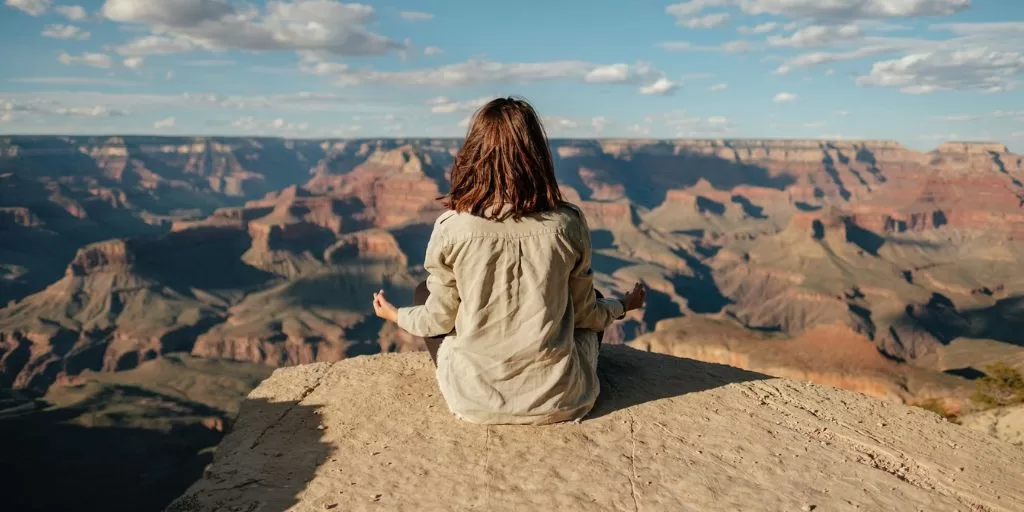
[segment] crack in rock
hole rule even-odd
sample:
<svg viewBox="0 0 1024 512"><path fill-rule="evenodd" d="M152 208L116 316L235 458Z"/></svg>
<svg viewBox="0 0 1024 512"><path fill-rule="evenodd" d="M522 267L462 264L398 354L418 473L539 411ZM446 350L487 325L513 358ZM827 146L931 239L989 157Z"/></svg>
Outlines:
<svg viewBox="0 0 1024 512"><path fill-rule="evenodd" d="M318 378L315 383L307 387L293 404L286 409L273 421L268 424L266 428L263 429L249 447L249 449L254 449L261 443L264 436L267 432L280 422L309 395L320 386L326 375L327 371L324 371Z"/></svg>

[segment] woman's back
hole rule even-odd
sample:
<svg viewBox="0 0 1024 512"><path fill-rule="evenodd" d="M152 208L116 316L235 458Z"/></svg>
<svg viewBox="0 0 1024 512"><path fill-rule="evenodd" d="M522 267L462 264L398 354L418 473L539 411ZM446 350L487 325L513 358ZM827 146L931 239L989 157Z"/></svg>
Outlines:
<svg viewBox="0 0 1024 512"><path fill-rule="evenodd" d="M451 189L442 202L450 210L436 221L425 259L427 297L424 304L397 310L379 294L374 295L374 306L380 316L395 321L408 332L426 338L445 336L437 357L439 385L453 413L477 423L548 423L580 418L591 408L600 389L596 378L597 334L623 313L625 303L612 299L597 299L590 266L591 246L589 229L581 211L565 202L558 187L547 138L536 112L525 101L499 97L475 112L464 144L455 159L451 173ZM642 302L642 293L626 296Z"/></svg>
<svg viewBox="0 0 1024 512"><path fill-rule="evenodd" d="M437 219L424 264L430 274L431 299L442 307L455 309L454 332L445 338L438 355L438 383L453 413L477 423L546 423L578 418L591 408L599 390L596 375L596 330L602 329L622 310L617 301L596 302L589 265L590 234L580 213L569 206L549 212L531 215L518 220L496 221L463 213L448 212ZM438 323L438 310L405 308L399 310L399 326L414 334L429 336L449 327Z"/></svg>

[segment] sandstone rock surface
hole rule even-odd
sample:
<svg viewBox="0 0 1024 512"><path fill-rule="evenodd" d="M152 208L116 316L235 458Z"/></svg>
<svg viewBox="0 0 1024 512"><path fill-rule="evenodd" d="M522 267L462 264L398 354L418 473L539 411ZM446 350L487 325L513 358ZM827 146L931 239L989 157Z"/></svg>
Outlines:
<svg viewBox="0 0 1024 512"><path fill-rule="evenodd" d="M931 413L839 389L765 376L728 367L614 346L605 348L601 360L604 393L591 417L581 423L539 427L482 426L459 422L451 416L438 392L426 354L383 355L279 369L248 396L231 433L225 438L205 476L168 508L172 510L666 510L678 511L749 510L1024 510L1024 450L946 421Z"/></svg>

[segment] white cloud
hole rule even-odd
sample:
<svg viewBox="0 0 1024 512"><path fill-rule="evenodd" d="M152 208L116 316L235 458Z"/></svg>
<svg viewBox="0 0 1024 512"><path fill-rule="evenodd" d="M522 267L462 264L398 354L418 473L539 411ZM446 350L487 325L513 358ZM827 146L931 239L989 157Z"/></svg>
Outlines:
<svg viewBox="0 0 1024 512"><path fill-rule="evenodd" d="M717 92L726 90L728 88L728 84L724 83L718 83L720 84L715 84L710 87L709 86L709 91L713 92Z"/></svg>
<svg viewBox="0 0 1024 512"><path fill-rule="evenodd" d="M945 50L910 54L898 59L883 61L874 63L869 74L858 77L857 84L868 87L895 87L906 93L921 94L944 90L969 90L989 92L1000 92L1014 89L1017 75L1024 73L1024 56L1017 52L993 51L983 47Z"/></svg>
<svg viewBox="0 0 1024 512"><path fill-rule="evenodd" d="M1003 110L996 110L998 111L974 114L965 114L935 117L935 119L951 122L966 122L982 120L999 119L1012 119L1019 122L1024 122L1024 110L1009 111Z"/></svg>
<svg viewBox="0 0 1024 512"><path fill-rule="evenodd" d="M116 47L116 52L124 56L140 56L163 55L192 52L205 49L209 51L212 47L204 46L192 38L180 36L165 36L151 35L136 39L126 44Z"/></svg>
<svg viewBox="0 0 1024 512"><path fill-rule="evenodd" d="M742 26L738 28L738 31L743 34L762 34L774 31L781 26L775 22L767 22L752 27L746 26Z"/></svg>
<svg viewBox="0 0 1024 512"><path fill-rule="evenodd" d="M667 51L685 51L708 52L719 52L732 54L750 52L758 47L745 40L733 40L717 45L702 45L696 44L686 41L669 41L658 43L657 46Z"/></svg>
<svg viewBox="0 0 1024 512"><path fill-rule="evenodd" d="M423 53L426 56L431 56L438 55L444 53L440 47L432 46L428 46L424 48Z"/></svg>
<svg viewBox="0 0 1024 512"><path fill-rule="evenodd" d="M431 107L431 113L449 113L469 111L474 111L493 99L493 97L483 97L471 100L459 101L452 101L447 98L442 96L427 100L426 104Z"/></svg>
<svg viewBox="0 0 1024 512"><path fill-rule="evenodd" d="M742 5L744 12L755 15L762 14L784 15L794 18L806 18L822 20L846 20L933 16L947 16L968 8L971 4L971 0L783 0L743 0Z"/></svg>
<svg viewBox="0 0 1024 512"><path fill-rule="evenodd" d="M27 114L34 120L56 117L79 117L96 118L119 117L129 115L128 111L108 105L92 104L84 103L76 105L46 97L34 97L22 95L15 97L15 93L9 93L9 98L5 100L0 99L0 116L7 120L11 120L17 117L25 118L25 115L15 116L15 114Z"/></svg>
<svg viewBox="0 0 1024 512"><path fill-rule="evenodd" d="M835 52L822 52L824 51L806 53L787 59L775 70L775 74L784 75L796 68L805 68L825 64L846 61L855 60L896 51L899 45L889 44L881 44L861 47L851 51Z"/></svg>
<svg viewBox="0 0 1024 512"><path fill-rule="evenodd" d="M161 46L165 49L176 48L183 52L201 49L237 49L253 51L310 51L342 56L372 56L407 50L408 46L370 31L364 26L375 17L374 7L355 3L346 4L332 0L302 0L270 2L262 9L251 4L232 5L218 0L106 0L101 12L107 18L114 21L145 25L157 36L175 44ZM128 49L140 45L130 42Z"/></svg>
<svg viewBox="0 0 1024 512"><path fill-rule="evenodd" d="M835 115L839 117L844 117L848 116L849 112L845 110L839 110L835 112Z"/></svg>
<svg viewBox="0 0 1024 512"><path fill-rule="evenodd" d="M774 96L773 102L778 103L787 103L795 101L798 97L794 94L786 92L781 92Z"/></svg>
<svg viewBox="0 0 1024 512"><path fill-rule="evenodd" d="M20 83L54 85L92 85L115 86L132 86L139 85L141 82L107 78L85 77L47 76L41 77L20 77L11 79L10 81Z"/></svg>
<svg viewBox="0 0 1024 512"><path fill-rule="evenodd" d="M176 123L176 118L172 116L155 122L154 121L153 128L158 129L165 129L174 127Z"/></svg>
<svg viewBox="0 0 1024 512"><path fill-rule="evenodd" d="M140 69L144 64L144 59L141 57L130 57L125 59L124 59L122 63L125 68L132 69Z"/></svg>
<svg viewBox="0 0 1024 512"><path fill-rule="evenodd" d="M415 11L403 11L399 13L399 14L402 19L409 21L429 21L433 19L434 15L430 13Z"/></svg>
<svg viewBox="0 0 1024 512"><path fill-rule="evenodd" d="M734 2L731 0L689 0L670 5L665 8L666 13L677 18L683 18L692 16L700 13L703 9L728 5Z"/></svg>
<svg viewBox="0 0 1024 512"><path fill-rule="evenodd" d="M5 5L22 11L32 16L38 16L46 12L51 4L51 0L6 0Z"/></svg>
<svg viewBox="0 0 1024 512"><path fill-rule="evenodd" d="M803 126L810 129L819 129L824 127L827 125L827 121L823 120L817 120L819 121L806 122Z"/></svg>
<svg viewBox="0 0 1024 512"><path fill-rule="evenodd" d="M264 134L269 132L278 133L290 132L294 133L299 132L306 132L309 128L309 124L304 122L300 123L289 122L284 119L279 117L269 121L259 119L249 116L245 116L232 121L231 126L248 132L252 132L256 134Z"/></svg>
<svg viewBox="0 0 1024 512"><path fill-rule="evenodd" d="M1024 33L1024 21L1015 21L1011 22L989 22L967 23L956 23L934 24L929 27L930 30L943 31L948 31L960 35L989 34L999 32Z"/></svg>
<svg viewBox="0 0 1024 512"><path fill-rule="evenodd" d="M639 124L633 124L627 128L627 132L643 135L649 135L651 131L649 127Z"/></svg>
<svg viewBox="0 0 1024 512"><path fill-rule="evenodd" d="M730 18L729 13L714 13L699 17L687 19L679 19L676 23L682 26L693 29L709 29L719 27L727 23Z"/></svg>
<svg viewBox="0 0 1024 512"><path fill-rule="evenodd" d="M82 117L117 117L129 115L127 111L112 109L103 105L97 105L89 107L60 107L53 110L52 113L63 116Z"/></svg>
<svg viewBox="0 0 1024 512"><path fill-rule="evenodd" d="M182 65L193 67L217 67L230 66L236 64L236 61L228 59L199 59L195 60L191 60L183 62Z"/></svg>
<svg viewBox="0 0 1024 512"><path fill-rule="evenodd" d="M76 5L61 5L54 8L55 11L67 19L73 21L86 21L89 17L87 12L83 7Z"/></svg>
<svg viewBox="0 0 1024 512"><path fill-rule="evenodd" d="M585 75L584 79L586 82L599 83L616 83L628 81L630 71L629 64L615 64L595 67Z"/></svg>
<svg viewBox="0 0 1024 512"><path fill-rule="evenodd" d="M636 130L630 130L639 133L649 133L651 125L657 123L672 131L674 137L722 137L735 130L735 123L731 120L724 116L711 116L707 117L691 116L684 111L671 111L645 116L643 128Z"/></svg>
<svg viewBox="0 0 1024 512"><path fill-rule="evenodd" d="M58 57L58 61L66 65L79 65L103 69L108 69L114 67L114 61L109 55L98 53L87 53L76 56L70 55L66 53L61 53Z"/></svg>
<svg viewBox="0 0 1024 512"><path fill-rule="evenodd" d="M372 115L366 116L360 115L356 116L352 116L352 121L376 121L393 122L399 119L395 114L386 114L384 115Z"/></svg>
<svg viewBox="0 0 1024 512"><path fill-rule="evenodd" d="M971 0L691 0L670 5L665 9L667 14L676 17L680 21L698 16L708 8L731 6L738 7L746 14L757 15L768 14L784 16L795 19L815 20L829 24L846 23L858 20L872 20L892 18L934 16L947 16L968 8L971 4Z"/></svg>
<svg viewBox="0 0 1024 512"><path fill-rule="evenodd" d="M580 124L577 120L569 118L557 116L544 116L542 119L547 131L554 133L559 133L564 131L577 129Z"/></svg>
<svg viewBox="0 0 1024 512"><path fill-rule="evenodd" d="M609 123L608 119L603 116L598 116L591 119L591 125L595 132L599 133L603 132L605 128Z"/></svg>
<svg viewBox="0 0 1024 512"><path fill-rule="evenodd" d="M74 39L81 40L86 40L91 36L90 32L83 30L77 26L64 24L52 24L46 26L40 35L45 37L57 39L68 40Z"/></svg>
<svg viewBox="0 0 1024 512"><path fill-rule="evenodd" d="M640 89L640 93L646 95L668 95L674 92L678 88L678 84L668 79L663 77L648 85L642 86Z"/></svg>
<svg viewBox="0 0 1024 512"><path fill-rule="evenodd" d="M859 40L863 35L862 29L853 23L846 25L813 25L801 28L788 36L772 36L767 39L769 45L798 48L819 47L843 41Z"/></svg>
<svg viewBox="0 0 1024 512"><path fill-rule="evenodd" d="M345 86L376 84L399 86L463 86L493 83L511 83L520 84L533 82L559 80L577 80L589 83L616 83L650 85L664 77L664 73L654 70L646 63L601 65L580 61L557 61L526 63L502 63L484 60L473 59L437 67L394 71L380 71L367 68L355 69L345 64L319 61L307 61L299 64L303 72L332 79L336 85Z"/></svg>

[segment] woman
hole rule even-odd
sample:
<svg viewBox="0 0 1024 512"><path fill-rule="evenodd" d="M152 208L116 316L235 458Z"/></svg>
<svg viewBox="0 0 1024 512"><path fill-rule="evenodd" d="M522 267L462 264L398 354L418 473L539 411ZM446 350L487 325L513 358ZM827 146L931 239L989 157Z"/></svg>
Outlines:
<svg viewBox="0 0 1024 512"><path fill-rule="evenodd" d="M524 100L500 97L476 111L451 173L451 189L442 202L448 210L436 220L425 256L427 298L418 306L397 308L387 301L382 290L372 297L376 314L418 337L436 338L427 345L435 350L439 387L451 411L461 419L482 424L543 424L580 419L592 409L600 389L596 371L598 351L597 332L602 332L611 322L643 304L645 291L640 282L621 300L598 298L592 281L590 232L582 212L561 198L545 133L534 109Z"/></svg>

